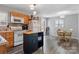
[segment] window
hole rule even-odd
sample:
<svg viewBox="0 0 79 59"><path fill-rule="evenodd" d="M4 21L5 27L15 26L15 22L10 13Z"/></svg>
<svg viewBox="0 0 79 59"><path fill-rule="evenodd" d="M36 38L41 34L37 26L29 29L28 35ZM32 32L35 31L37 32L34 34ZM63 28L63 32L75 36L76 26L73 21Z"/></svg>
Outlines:
<svg viewBox="0 0 79 59"><path fill-rule="evenodd" d="M55 21L55 26L58 27L64 27L64 20L62 19L58 19L56 20Z"/></svg>
<svg viewBox="0 0 79 59"><path fill-rule="evenodd" d="M6 26L8 23L8 17L7 19L8 15L8 14L4 12L0 12L0 26Z"/></svg>

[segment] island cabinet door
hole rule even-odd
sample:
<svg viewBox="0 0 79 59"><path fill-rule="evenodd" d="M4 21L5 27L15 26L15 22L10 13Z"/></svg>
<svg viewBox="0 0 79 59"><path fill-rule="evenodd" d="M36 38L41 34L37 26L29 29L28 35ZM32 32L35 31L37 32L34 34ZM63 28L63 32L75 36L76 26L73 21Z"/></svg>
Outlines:
<svg viewBox="0 0 79 59"><path fill-rule="evenodd" d="M24 39L23 43L24 41L23 45L23 49L25 54L28 54L32 52L32 38L28 35L24 35L23 39L24 37Z"/></svg>
<svg viewBox="0 0 79 59"><path fill-rule="evenodd" d="M38 36L35 32L35 34L33 34L32 39L32 49L34 53L38 48Z"/></svg>
<svg viewBox="0 0 79 59"><path fill-rule="evenodd" d="M30 54L37 50L38 46L37 48L38 44L37 39L37 35L31 34L27 34L29 35L24 35L24 46L23 44L24 48L23 46L24 50L25 55L26 54Z"/></svg>

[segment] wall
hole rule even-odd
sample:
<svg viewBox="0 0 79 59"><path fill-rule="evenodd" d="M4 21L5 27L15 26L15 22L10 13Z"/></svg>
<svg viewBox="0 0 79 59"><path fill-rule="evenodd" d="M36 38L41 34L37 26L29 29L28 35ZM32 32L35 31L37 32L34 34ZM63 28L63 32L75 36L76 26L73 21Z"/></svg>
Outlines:
<svg viewBox="0 0 79 59"><path fill-rule="evenodd" d="M7 19L9 22L10 18L9 16L11 15L8 14L11 9L7 7L5 7L1 5L0 6L0 12L2 13L6 13L7 15Z"/></svg>
<svg viewBox="0 0 79 59"><path fill-rule="evenodd" d="M24 14L21 14L25 12L20 12L22 11L18 9L11 8L1 5L0 6L0 12L3 12L7 14L8 16L7 20L8 18L8 23L10 23L10 12L13 11L19 11L20 13L17 14L16 12L15 13L16 16L20 16ZM29 19L29 16L25 17L27 16L24 16L24 20L28 21L27 20L28 17ZM24 22L27 23L28 25L28 22ZM25 14L25 15L26 15L27 14Z"/></svg>
<svg viewBox="0 0 79 59"><path fill-rule="evenodd" d="M78 33L77 37L79 38L79 13L78 16Z"/></svg>
<svg viewBox="0 0 79 59"><path fill-rule="evenodd" d="M64 19L64 28L67 29L72 29L72 35L73 37L77 37L78 29L78 15L76 14L72 14L74 15L67 15Z"/></svg>
<svg viewBox="0 0 79 59"><path fill-rule="evenodd" d="M48 23L49 31L50 35L55 36L56 35L55 32L56 32L55 27L55 19L57 18L49 18Z"/></svg>
<svg viewBox="0 0 79 59"><path fill-rule="evenodd" d="M79 20L78 22L78 15L76 14L71 14L73 15L68 15L64 17L66 18L63 18L64 22L64 28L62 29L66 30L73 29L73 37L78 37L78 30L79 32L78 28L79 24L78 26L79 22L78 24ZM51 19L50 17L48 23L49 21L48 25L49 24L48 26L50 27L50 35L55 36L57 35L57 32L56 32L58 28L54 27L57 26L55 24L55 20L60 19L59 17L52 17Z"/></svg>

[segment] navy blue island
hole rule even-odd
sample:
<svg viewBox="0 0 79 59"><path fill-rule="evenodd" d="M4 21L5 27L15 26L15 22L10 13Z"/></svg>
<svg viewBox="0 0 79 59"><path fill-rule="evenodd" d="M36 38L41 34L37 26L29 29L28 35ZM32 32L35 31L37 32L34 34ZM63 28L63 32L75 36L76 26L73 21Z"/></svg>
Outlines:
<svg viewBox="0 0 79 59"><path fill-rule="evenodd" d="M24 33L23 36L23 48L24 54L31 54L37 50L41 47L43 47L43 32L34 33L30 32L31 33L26 32L28 33Z"/></svg>

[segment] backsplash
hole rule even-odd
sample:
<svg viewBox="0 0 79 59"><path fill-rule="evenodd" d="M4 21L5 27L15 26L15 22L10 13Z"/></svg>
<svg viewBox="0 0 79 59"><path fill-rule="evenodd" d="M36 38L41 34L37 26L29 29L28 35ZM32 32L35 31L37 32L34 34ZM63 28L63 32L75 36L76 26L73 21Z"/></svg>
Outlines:
<svg viewBox="0 0 79 59"><path fill-rule="evenodd" d="M0 31L7 31L7 26L0 26Z"/></svg>

